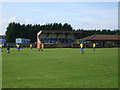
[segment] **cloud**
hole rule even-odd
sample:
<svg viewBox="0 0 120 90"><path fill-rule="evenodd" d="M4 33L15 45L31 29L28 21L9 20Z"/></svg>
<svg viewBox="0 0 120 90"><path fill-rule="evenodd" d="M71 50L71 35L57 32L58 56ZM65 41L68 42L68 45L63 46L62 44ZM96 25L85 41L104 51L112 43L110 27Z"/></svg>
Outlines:
<svg viewBox="0 0 120 90"><path fill-rule="evenodd" d="M8 17L10 18L6 17L7 18L3 17L5 18L0 18L1 23L0 21L1 25L0 23L1 29L0 27L1 31L0 29L0 35L5 34L6 30L6 28L7 28L9 23L12 22L19 22L21 24L28 24L32 23L29 19L25 18L21 18L17 19L17 18L13 16L14 17Z"/></svg>
<svg viewBox="0 0 120 90"><path fill-rule="evenodd" d="M16 18L14 17L10 17L12 18L9 18L7 22L16 22Z"/></svg>
<svg viewBox="0 0 120 90"><path fill-rule="evenodd" d="M117 23L118 17L118 10L116 5L115 7L115 3L111 3L107 4L108 6L104 5L102 5L104 7L100 7L96 6L100 3L97 3L97 5L92 5L95 3L81 3L61 3L63 4L55 3L47 3L47 6L45 2L44 5L40 5L43 3L36 4L32 3L29 3L31 4L25 3L22 8L20 6L19 12L18 12L15 10L12 11L12 13L10 12L8 7L3 10L7 10L2 13L3 16L2 21L2 33L5 33L7 25L11 22L18 22L22 24L40 24L51 23L56 22L67 23L71 24L74 29L80 29L78 28L88 29L92 29L97 28L95 29L104 28L108 28L112 29L112 28L116 29L117 27L118 21ZM21 4L18 4L15 3L17 9L17 4L18 6ZM109 6L110 5L111 5L113 4L113 8ZM28 8L30 7L24 7L24 6L28 6L27 5L32 7ZM9 4L6 4L6 6L9 6ZM27 9L27 13L26 15L26 11ZM99 6L101 6L101 3L100 4ZM12 9L14 7L13 5ZM27 8L26 9L26 10L23 9Z"/></svg>
<svg viewBox="0 0 120 90"><path fill-rule="evenodd" d="M1 23L2 27L1 25L1 30L0 35L3 34L5 34L6 28L7 27L9 22L15 22L16 21L15 17L12 17L8 18L1 18L1 20L0 20L2 24Z"/></svg>

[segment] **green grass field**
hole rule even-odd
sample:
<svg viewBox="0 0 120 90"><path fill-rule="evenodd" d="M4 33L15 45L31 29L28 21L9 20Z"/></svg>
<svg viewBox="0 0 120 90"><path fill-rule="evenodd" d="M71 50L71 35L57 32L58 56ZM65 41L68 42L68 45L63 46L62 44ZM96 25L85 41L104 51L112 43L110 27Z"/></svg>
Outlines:
<svg viewBox="0 0 120 90"><path fill-rule="evenodd" d="M85 54L80 54L79 49L66 48L46 49L45 48L43 52L39 52L35 47L31 52L28 48L21 49L20 53L17 52L16 48L12 48L11 50L11 54L7 54L6 49L4 49L4 51L2 55L3 80L2 84L4 89L5 88L117 88L118 86L118 49L116 48L97 48L95 52L90 49L85 49Z"/></svg>

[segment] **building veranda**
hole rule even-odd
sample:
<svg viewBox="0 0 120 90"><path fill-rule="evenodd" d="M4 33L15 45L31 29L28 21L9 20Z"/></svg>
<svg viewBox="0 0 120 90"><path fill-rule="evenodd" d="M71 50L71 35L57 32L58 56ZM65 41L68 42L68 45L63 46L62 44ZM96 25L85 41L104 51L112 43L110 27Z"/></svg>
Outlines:
<svg viewBox="0 0 120 90"><path fill-rule="evenodd" d="M114 47L120 47L120 35L91 35L93 36L89 36L81 39L78 39L78 42L85 42L87 48L88 47L92 47L93 43L96 43L97 47L103 48Z"/></svg>

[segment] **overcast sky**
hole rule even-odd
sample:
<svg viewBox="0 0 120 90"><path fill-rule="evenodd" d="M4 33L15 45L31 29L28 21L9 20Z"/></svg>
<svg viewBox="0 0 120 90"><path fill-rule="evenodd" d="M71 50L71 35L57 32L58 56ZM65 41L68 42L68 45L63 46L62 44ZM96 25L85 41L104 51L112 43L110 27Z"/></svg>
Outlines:
<svg viewBox="0 0 120 90"><path fill-rule="evenodd" d="M71 24L74 29L109 29L113 30L118 28L118 3L116 2L2 2L2 18L1 17L2 21L2 26L0 34L5 34L6 28L10 22L18 22L22 24L39 24L54 23L54 22L61 23L67 23Z"/></svg>

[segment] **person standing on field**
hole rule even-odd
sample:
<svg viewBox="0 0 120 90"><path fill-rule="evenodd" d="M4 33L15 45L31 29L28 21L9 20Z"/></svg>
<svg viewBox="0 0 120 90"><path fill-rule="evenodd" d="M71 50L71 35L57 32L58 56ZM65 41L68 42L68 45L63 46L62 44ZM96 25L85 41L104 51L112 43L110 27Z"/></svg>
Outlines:
<svg viewBox="0 0 120 90"><path fill-rule="evenodd" d="M10 54L10 44L7 44L7 53Z"/></svg>
<svg viewBox="0 0 120 90"><path fill-rule="evenodd" d="M30 50L32 50L33 46L34 45L30 44Z"/></svg>
<svg viewBox="0 0 120 90"><path fill-rule="evenodd" d="M20 45L18 43L16 46L18 50L19 53L20 51Z"/></svg>
<svg viewBox="0 0 120 90"><path fill-rule="evenodd" d="M80 53L83 54L84 54L84 50L83 43L81 43L80 46Z"/></svg>
<svg viewBox="0 0 120 90"><path fill-rule="evenodd" d="M40 43L39 44L39 52L40 50L43 51L42 47L44 47L42 45L44 44Z"/></svg>
<svg viewBox="0 0 120 90"><path fill-rule="evenodd" d="M0 52L1 50L3 53L2 47L3 49L3 45L1 44L0 44Z"/></svg>
<svg viewBox="0 0 120 90"><path fill-rule="evenodd" d="M93 51L95 51L96 44L94 42L93 45Z"/></svg>

